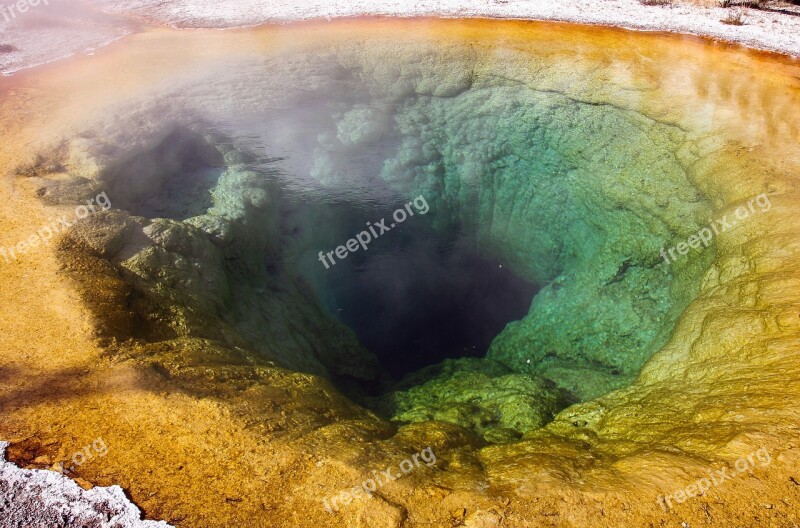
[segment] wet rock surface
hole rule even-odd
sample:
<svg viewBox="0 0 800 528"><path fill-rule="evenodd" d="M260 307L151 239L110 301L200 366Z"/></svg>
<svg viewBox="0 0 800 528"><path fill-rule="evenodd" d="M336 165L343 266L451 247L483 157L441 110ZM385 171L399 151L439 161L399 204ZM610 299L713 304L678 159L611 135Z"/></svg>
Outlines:
<svg viewBox="0 0 800 528"><path fill-rule="evenodd" d="M378 408L395 421L404 422L417 422L440 420L456 424L481 434L487 441L510 441L520 439L524 433L538 429L550 421L557 412L575 402L577 398L547 382L527 375L517 374L501 364L489 360L466 358L446 361L406 377L398 388L382 398Z"/></svg>

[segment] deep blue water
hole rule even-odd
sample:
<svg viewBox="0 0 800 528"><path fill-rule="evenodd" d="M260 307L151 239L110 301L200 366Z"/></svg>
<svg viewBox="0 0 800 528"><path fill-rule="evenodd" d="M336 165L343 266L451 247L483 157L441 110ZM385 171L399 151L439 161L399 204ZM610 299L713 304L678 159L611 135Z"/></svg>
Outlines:
<svg viewBox="0 0 800 528"><path fill-rule="evenodd" d="M448 358L485 355L493 338L510 322L525 317L538 287L518 277L500 262L480 257L471 238L456 232L441 232L432 228L428 217L417 214L371 242L366 251L358 250L325 269L312 250L305 257L307 267L315 270L318 293L328 311L355 331L361 343L376 355L383 366L395 378ZM365 222L386 217L388 227L396 204L387 203L381 208L340 207L344 236L334 237L321 250L327 252L357 233Z"/></svg>

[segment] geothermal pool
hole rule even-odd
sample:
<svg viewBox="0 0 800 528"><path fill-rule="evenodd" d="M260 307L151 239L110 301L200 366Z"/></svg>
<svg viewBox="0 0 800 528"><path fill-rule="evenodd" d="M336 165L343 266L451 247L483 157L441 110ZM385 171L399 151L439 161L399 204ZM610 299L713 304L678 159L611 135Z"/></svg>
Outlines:
<svg viewBox="0 0 800 528"><path fill-rule="evenodd" d="M496 525L556 517L569 525L596 518L584 501L597 501L619 518L658 521L678 514L656 501L713 467L762 449L772 452L769 480L743 479L714 491L726 497L713 508L720 519L757 509L748 496L784 497L776 479L793 457L779 438L797 411L796 341L794 179L798 168L800 68L794 60L685 37L566 25L516 22L357 19L216 32L150 29L97 52L5 79L0 87L7 142L0 155L16 176L7 194L23 205L6 208L8 248L45 218L71 214L102 192L111 205L79 219L45 252L26 251L0 270L5 285L25 283L19 309L36 312L37 287L57 292L52 330L18 329L32 349L9 362L8 372L36 372L41 385L21 373L6 389L0 438L11 438L10 460L36 468L65 457L73 446L102 435L109 452L74 475L91 483L120 483L148 516L183 526L334 524L344 526ZM340 491L359 487L372 472L419 453L436 453L375 493L347 499ZM702 519L705 497L681 509L681 519ZM47 351L58 342L65 352L54 362Z"/></svg>
<svg viewBox="0 0 800 528"><path fill-rule="evenodd" d="M42 188L43 199L107 187L115 201L115 215L87 221L87 230L127 230L109 259L142 298L141 319L161 309L184 311L193 328L185 334L227 342L235 334L258 355L281 366L325 376L355 399L398 420L445 419L486 434L498 428L515 438L546 423L567 404L595 397L631 382L645 361L666 342L681 311L694 296L715 252L710 239L672 265L660 253L708 223L712 205L688 169L703 156L686 129L633 110L586 100L556 89L531 86L507 71L525 57L500 41L479 55L470 43L455 43L443 48L428 42L374 39L362 48L335 43L328 49L298 49L223 67L224 73L189 82L167 100L180 108L180 117L144 116L170 135L140 138L156 143L106 170L94 181L59 182ZM162 328L132 324L134 332L170 332L171 316L164 314Z"/></svg>

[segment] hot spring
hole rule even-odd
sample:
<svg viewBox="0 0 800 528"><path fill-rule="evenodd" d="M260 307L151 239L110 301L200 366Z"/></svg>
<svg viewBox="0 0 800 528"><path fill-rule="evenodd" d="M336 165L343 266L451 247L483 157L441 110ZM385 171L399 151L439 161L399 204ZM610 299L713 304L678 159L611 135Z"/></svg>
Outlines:
<svg viewBox="0 0 800 528"><path fill-rule="evenodd" d="M748 361L771 366L780 334L798 323L765 322L771 285L753 286L798 248L782 220L793 187L784 179L797 165L796 65L778 60L773 79L747 77L736 62L769 59L691 39L551 24L357 20L224 32L147 31L95 58L80 58L71 77L57 65L46 71L47 82L71 87L47 137L16 165L22 189L52 211L68 211L105 191L113 207L77 222L58 243L59 275L81 294L105 368L128 373L105 377L130 391L118 412L153 415L149 428L173 437L170 427L189 427L175 441L196 456L198 428L229 446L231 465L215 499L242 505L224 522L261 511L251 495L276 476L258 461L280 459L293 505L323 523L318 497L361 479L361 470L430 445L439 458L379 499L388 519L442 520L438 506L418 506L434 495L450 513L465 500L485 510L508 496L528 507L544 486L600 493L607 487L638 493L658 479L641 475L649 464L666 475L745 450L759 430L742 411L721 410L783 380L745 366ZM125 484L149 512L211 524L222 518L171 489L152 501L146 491L175 477L125 476ZM239 425L217 427L183 406L195 406ZM171 467L172 447L160 446L143 459ZM114 458L114 433L109 432L109 464L139 468L140 462ZM283 505L266 508L290 519ZM163 409L149 398L169 398ZM110 57L126 68L108 69Z"/></svg>
<svg viewBox="0 0 800 528"><path fill-rule="evenodd" d="M660 252L701 229L712 215L711 201L693 180L691 168L701 157L688 132L665 120L507 77L506 69L522 57L501 44L480 56L469 46L436 47L417 43L375 42L368 57L342 46L321 53L284 56L227 72L211 94L231 93L231 105L208 101L207 83L185 87L181 119L148 146L103 171L97 179L67 184L71 195L108 187L116 212L87 221L86 229L120 229L114 255L99 247L141 296L140 317L180 307L192 336L230 342L233 335L259 356L284 367L326 376L358 401L400 421L444 419L501 439L515 438L542 425L571 403L593 398L630 383L646 360L665 343L715 255L708 243L670 266ZM140 334L180 332L167 314L157 323L131 325ZM64 196L64 183L42 188L43 198ZM311 72L313 83L305 87L297 77ZM272 75L252 78L260 70Z"/></svg>

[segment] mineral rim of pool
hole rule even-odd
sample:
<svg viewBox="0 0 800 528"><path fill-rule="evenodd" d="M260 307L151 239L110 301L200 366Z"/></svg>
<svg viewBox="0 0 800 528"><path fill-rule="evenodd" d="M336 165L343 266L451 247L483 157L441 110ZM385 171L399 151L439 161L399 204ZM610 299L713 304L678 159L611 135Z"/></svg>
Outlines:
<svg viewBox="0 0 800 528"><path fill-rule="evenodd" d="M598 523L594 500L613 521L643 524L668 518L655 499L764 446L774 456L768 472L715 487L714 518L720 522L766 514L762 503L780 505L796 459L786 425L797 419L797 279L796 176L800 162L800 67L792 59L690 37L550 23L356 19L228 31L149 29L97 51L0 80L3 165L15 175L3 184L3 248L28 239L53 217L73 212L85 198L105 191L115 210L93 215L57 243L27 250L13 265L0 265L0 294L12 300L0 314L3 339L0 438L13 440L8 459L33 467L56 465L96 438L103 438L109 453L77 468L74 476L95 484L120 484L148 516L183 526L419 525L458 521L523 524L544 515L575 523ZM506 314L482 352L453 353L395 386L381 376L387 369L398 379L420 365L391 364L398 351L370 341L369 315L346 313L365 299L352 289L366 273L378 284L431 253L454 274L473 270L524 296L520 313ZM318 251L329 250L416 197L425 196L431 212L407 220L334 272L319 265ZM427 448L436 453L437 464L416 469L330 516L322 502ZM660 254L764 194L770 210L751 208L747 220L669 263ZM686 523L700 523L710 499L695 496L679 514Z"/></svg>

